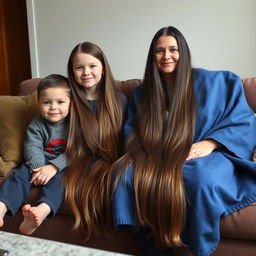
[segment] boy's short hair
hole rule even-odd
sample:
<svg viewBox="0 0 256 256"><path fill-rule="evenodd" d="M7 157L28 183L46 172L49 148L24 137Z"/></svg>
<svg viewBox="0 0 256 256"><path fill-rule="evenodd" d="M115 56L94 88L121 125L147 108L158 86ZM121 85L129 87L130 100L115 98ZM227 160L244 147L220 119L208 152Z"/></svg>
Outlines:
<svg viewBox="0 0 256 256"><path fill-rule="evenodd" d="M42 91L46 89L51 88L62 86L63 86L67 88L67 91L70 97L70 85L69 81L65 76L58 74L51 74L42 79L39 83L37 89L37 96L39 100L41 92Z"/></svg>

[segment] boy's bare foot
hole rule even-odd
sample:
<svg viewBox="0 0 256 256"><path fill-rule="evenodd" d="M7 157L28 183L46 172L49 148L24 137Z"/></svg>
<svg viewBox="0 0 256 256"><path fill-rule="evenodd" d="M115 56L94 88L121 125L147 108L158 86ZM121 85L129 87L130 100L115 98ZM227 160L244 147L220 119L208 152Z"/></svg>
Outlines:
<svg viewBox="0 0 256 256"><path fill-rule="evenodd" d="M2 227L4 223L3 219L5 215L6 211L7 213L7 208L5 204L1 202L0 203L0 227Z"/></svg>
<svg viewBox="0 0 256 256"><path fill-rule="evenodd" d="M24 219L19 228L19 229L21 233L26 235L30 235L40 226L44 219L48 216L51 211L50 207L46 204L44 203L42 203L37 206L33 207L29 204L24 205L22 209L22 214L23 212Z"/></svg>

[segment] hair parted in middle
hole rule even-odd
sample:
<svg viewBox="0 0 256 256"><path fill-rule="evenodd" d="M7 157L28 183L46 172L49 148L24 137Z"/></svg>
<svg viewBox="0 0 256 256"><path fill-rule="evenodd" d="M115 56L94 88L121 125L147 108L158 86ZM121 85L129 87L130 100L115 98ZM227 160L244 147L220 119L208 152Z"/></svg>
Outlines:
<svg viewBox="0 0 256 256"><path fill-rule="evenodd" d="M120 156L122 138L123 108L119 93L118 91L107 60L102 50L95 44L89 42L85 42L77 45L71 52L68 63L68 76L70 81L73 101L71 103L69 135L66 152L70 164L64 179L64 183L66 188L66 201L75 217L74 229L81 229L85 235L85 239L89 239L93 235L98 232L106 231L111 225L111 217L109 212L109 202L108 197L111 178L109 172L111 164ZM85 53L91 55L99 60L103 66L104 74L97 86L96 115L91 108L86 98L85 89L75 81L73 70L73 61L77 53Z"/></svg>
<svg viewBox="0 0 256 256"><path fill-rule="evenodd" d="M196 114L196 104L193 89L193 81L190 51L184 36L174 27L164 27L157 32L153 38L149 49L139 105L138 105L135 129L129 137L126 144L125 154L115 165L116 173L120 169L124 170L132 162L134 166L134 175L133 180L134 184L137 216L140 223L147 225L151 228L156 241L171 247L178 246L182 244L180 237L183 228L185 217L186 207L182 173L182 168L188 154L193 140ZM156 62L156 47L158 39L163 36L171 36L175 38L177 42L179 54L179 58L176 69L172 72L173 78L173 84L166 84ZM117 185L122 173L118 173L115 183Z"/></svg>

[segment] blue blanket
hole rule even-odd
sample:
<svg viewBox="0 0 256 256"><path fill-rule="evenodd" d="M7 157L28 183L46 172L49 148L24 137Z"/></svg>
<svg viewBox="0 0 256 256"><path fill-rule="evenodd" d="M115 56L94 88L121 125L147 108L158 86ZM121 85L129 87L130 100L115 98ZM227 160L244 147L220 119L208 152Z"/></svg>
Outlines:
<svg viewBox="0 0 256 256"><path fill-rule="evenodd" d="M241 79L230 71L209 71L201 69L194 69L194 91L197 103L197 115L194 140L196 142L211 138L219 142L223 147L214 151L207 156L186 161L183 170L183 176L187 199L187 207L186 224L182 236L183 242L188 245L193 255L204 256L210 255L216 248L220 239L220 218L249 205L256 200L256 164L250 160L256 143L256 124L253 111L249 107L245 98ZM118 225L138 225L134 200L134 194L132 177L133 167L129 166L118 186L113 204L113 212L114 224L118 229ZM124 127L125 137L129 136L135 126L136 111L140 97L140 86L134 90L133 95L128 107L127 119Z"/></svg>

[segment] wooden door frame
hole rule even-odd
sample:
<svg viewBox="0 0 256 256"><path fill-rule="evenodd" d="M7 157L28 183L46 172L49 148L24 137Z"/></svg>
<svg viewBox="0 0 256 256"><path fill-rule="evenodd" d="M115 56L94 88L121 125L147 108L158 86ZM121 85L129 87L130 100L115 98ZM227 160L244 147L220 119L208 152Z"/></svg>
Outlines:
<svg viewBox="0 0 256 256"><path fill-rule="evenodd" d="M1 69L0 76L0 86L1 84L0 91L0 95L6 95L10 93L9 87L10 83L9 74L9 66L7 54L6 34L5 27L5 17L3 1L5 0L0 0L0 46L0 71Z"/></svg>
<svg viewBox="0 0 256 256"><path fill-rule="evenodd" d="M17 95L19 92L19 86L22 81L31 78L31 69L30 58L29 43L28 28L27 19L26 0L0 0L0 69L0 95Z"/></svg>

